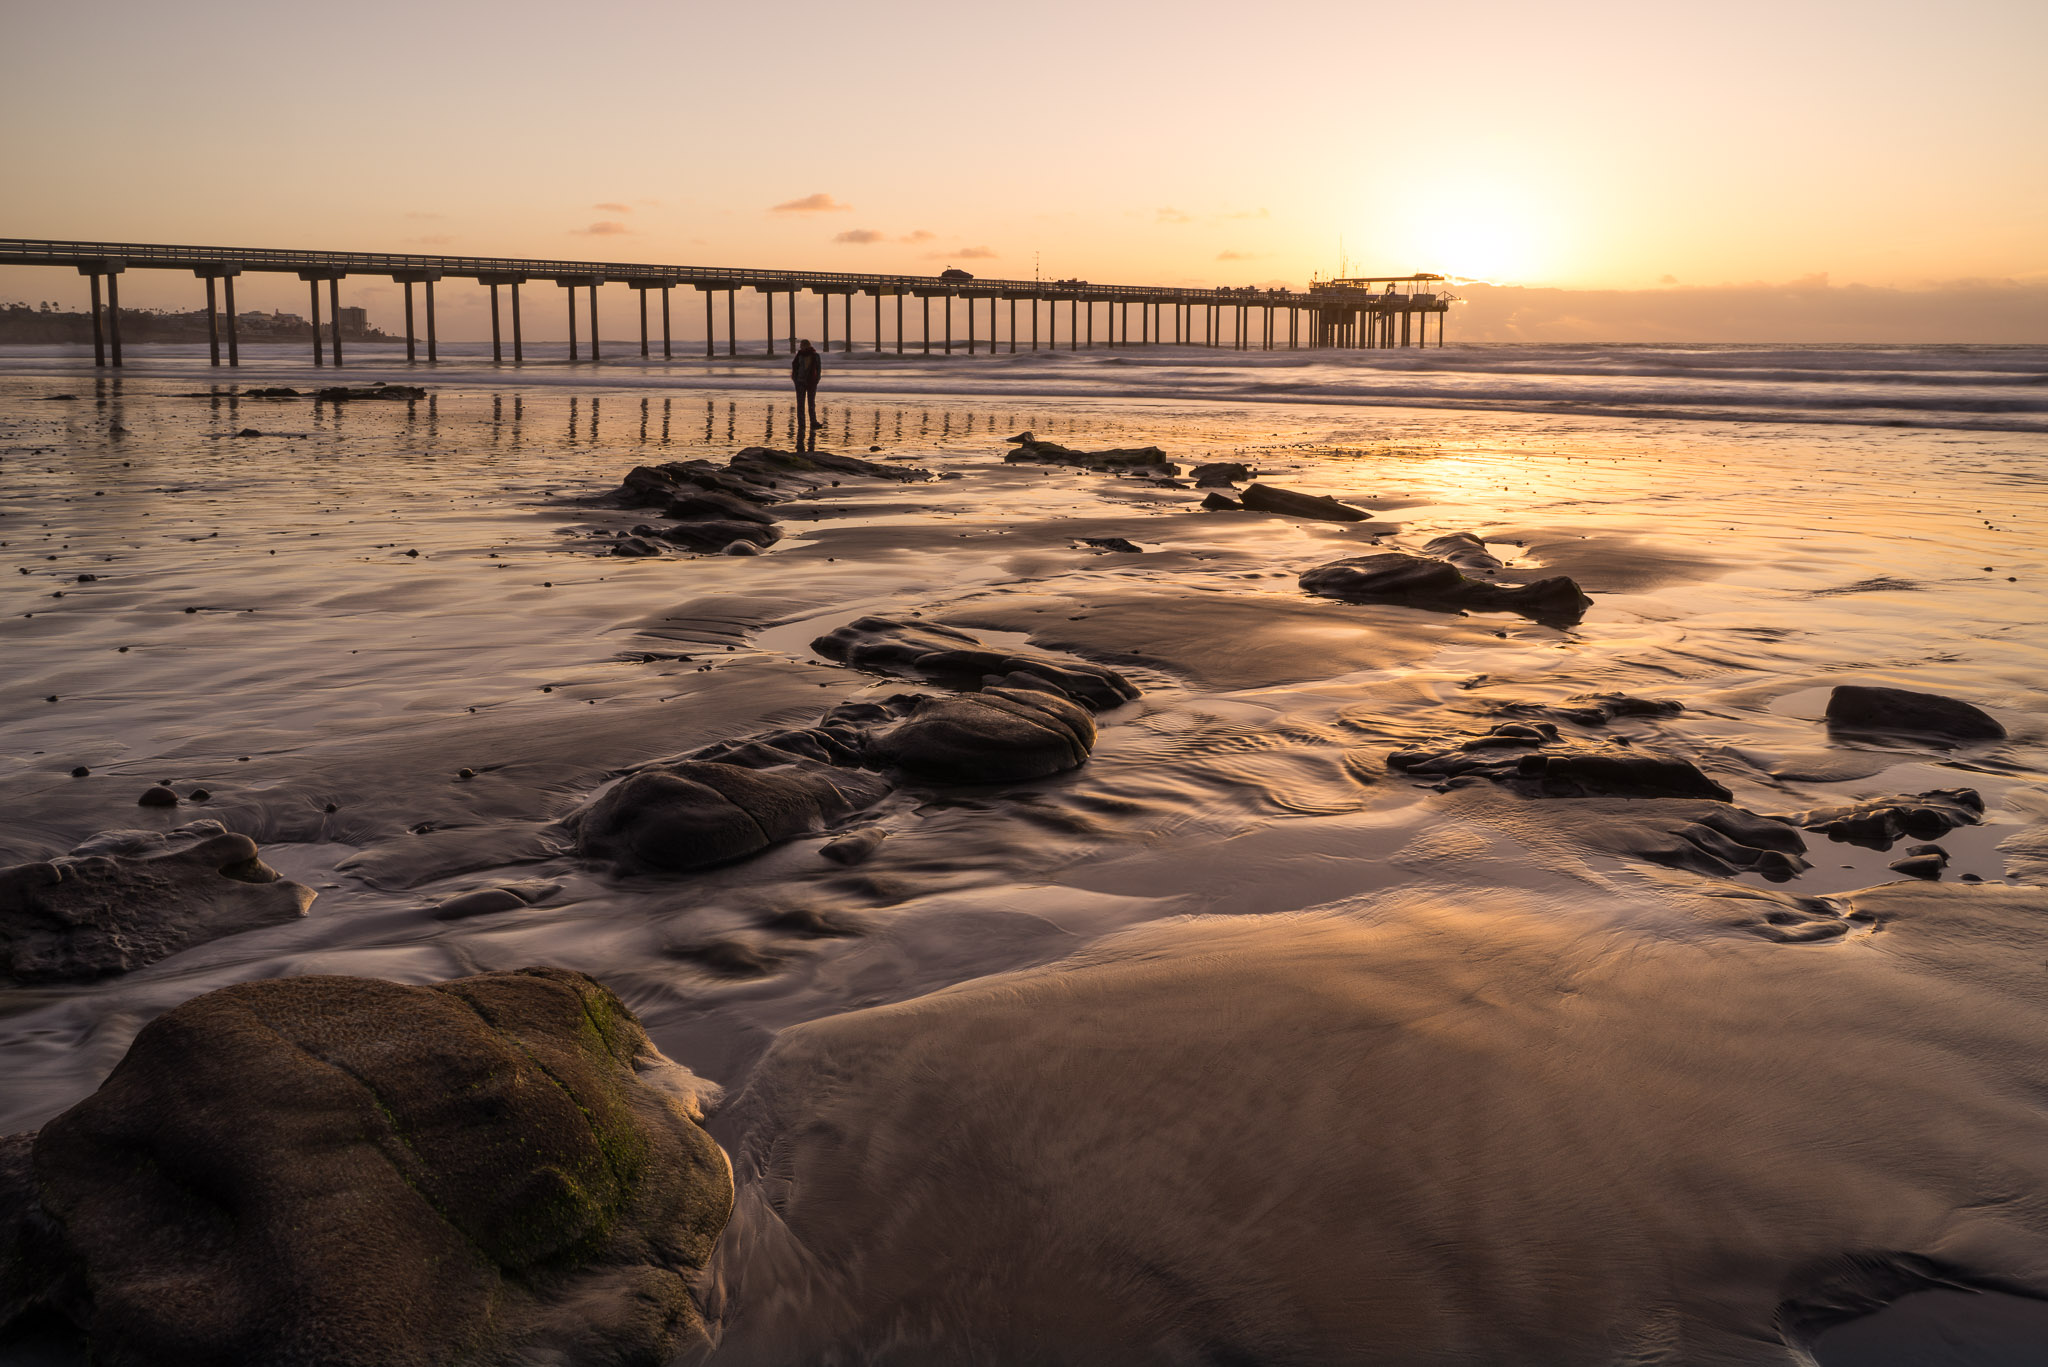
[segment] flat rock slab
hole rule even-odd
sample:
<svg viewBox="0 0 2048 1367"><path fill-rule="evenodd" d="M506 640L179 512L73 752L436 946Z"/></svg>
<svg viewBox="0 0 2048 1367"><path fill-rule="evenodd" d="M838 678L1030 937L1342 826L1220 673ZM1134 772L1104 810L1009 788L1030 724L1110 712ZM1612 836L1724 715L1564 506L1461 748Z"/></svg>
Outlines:
<svg viewBox="0 0 2048 1367"><path fill-rule="evenodd" d="M0 1230L27 1223L36 1261L0 1267L0 1279L82 1329L95 1362L357 1364L657 1363L704 1341L688 1280L703 1268L734 1203L729 1164L697 1122L707 1086L661 1056L621 1001L593 979L566 970L533 967L421 987L327 975L233 985L186 1002L148 1024L97 1092L44 1127L31 1148L32 1184L0 1182Z"/></svg>
<svg viewBox="0 0 2048 1367"><path fill-rule="evenodd" d="M853 667L953 686L979 687L984 679L1023 673L1052 685L1072 699L1098 711L1138 698L1139 689L1116 671L1070 657L1058 657L1042 651L992 646L966 632L944 626L865 616L812 641L812 649L824 657Z"/></svg>
<svg viewBox="0 0 2048 1367"><path fill-rule="evenodd" d="M686 872L737 861L799 836L821 830L878 801L889 792L889 784L874 775L789 756L787 762L761 769L730 762L683 760L642 769L623 779L566 822L583 856L608 862L621 872Z"/></svg>
<svg viewBox="0 0 2048 1367"><path fill-rule="evenodd" d="M1956 740L1991 740L2006 737L2006 728L1992 716L1968 702L1936 694L1895 688L1840 684L1832 690L1825 714L1830 728L1920 734Z"/></svg>
<svg viewBox="0 0 2048 1367"><path fill-rule="evenodd" d="M255 842L212 821L197 821L167 832L121 831L103 833L56 859L0 869L0 977L20 982L85 980L132 970L204 941L302 917L316 896L312 889L283 879L261 861Z"/></svg>
<svg viewBox="0 0 2048 1367"><path fill-rule="evenodd" d="M1584 797L1699 798L1727 802L1733 794L1688 760L1629 748L1594 746L1562 740L1553 725L1505 723L1478 737L1451 738L1388 755L1388 766L1414 777L1485 780L1534 797Z"/></svg>
<svg viewBox="0 0 2048 1367"><path fill-rule="evenodd" d="M1005 456L1005 461L1071 465L1104 472L1135 470L1171 476L1180 474L1180 467L1169 459L1162 449L1154 446L1083 451L1070 448L1055 442L1041 441L1029 431L1008 439L1017 448Z"/></svg>
<svg viewBox="0 0 2048 1367"><path fill-rule="evenodd" d="M1980 824L1986 804L1974 789L1961 788L1874 799L1842 806L1816 809L1786 815L1783 819L1837 841L1883 851L1902 839L1934 840L1961 826Z"/></svg>
<svg viewBox="0 0 2048 1367"><path fill-rule="evenodd" d="M1305 591L1322 596L1357 601L1395 602L1441 610L1512 611L1539 621L1570 623L1580 619L1592 603L1573 580L1561 576L1542 579L1523 585L1497 584L1471 579L1448 561L1400 552L1386 552L1331 562L1302 573L1298 582Z"/></svg>
<svg viewBox="0 0 2048 1367"><path fill-rule="evenodd" d="M1242 506L1250 510L1295 517L1342 522L1359 522L1371 520L1375 513L1330 497L1311 495L1259 483L1248 484L1240 495Z"/></svg>

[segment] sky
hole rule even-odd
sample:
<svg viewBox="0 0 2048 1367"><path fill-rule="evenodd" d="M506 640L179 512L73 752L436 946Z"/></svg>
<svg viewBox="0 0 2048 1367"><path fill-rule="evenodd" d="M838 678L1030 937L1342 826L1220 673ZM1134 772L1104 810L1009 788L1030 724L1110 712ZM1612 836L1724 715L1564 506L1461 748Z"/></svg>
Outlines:
<svg viewBox="0 0 2048 1367"><path fill-rule="evenodd" d="M2048 6L2037 0L1783 0L1368 3L1069 0L1001 7L856 0L747 6L602 0L566 7L514 0L309 5L282 0L0 2L0 235L922 273L957 266L981 274L1175 285L1304 284L1314 275L1430 271L1517 289L1632 296L1629 314L1718 290L1724 299L1826 278L1819 304L1855 289L1918 292L1931 308L1958 289L2031 292L2048 281ZM78 284L18 268L0 272L0 298L77 302ZM189 305L194 281L131 275L124 303ZM396 292L363 280L359 299L386 313ZM296 282L275 281L276 306L303 308Z"/></svg>

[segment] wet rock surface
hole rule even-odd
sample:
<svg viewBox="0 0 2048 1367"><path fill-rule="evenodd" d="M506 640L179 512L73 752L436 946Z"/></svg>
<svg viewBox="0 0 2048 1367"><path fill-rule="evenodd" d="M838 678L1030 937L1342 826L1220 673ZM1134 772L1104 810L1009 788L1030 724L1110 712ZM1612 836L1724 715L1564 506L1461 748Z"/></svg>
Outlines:
<svg viewBox="0 0 2048 1367"><path fill-rule="evenodd" d="M1400 552L1385 552L1335 561L1308 570L1299 577L1300 586L1311 594L1357 601L1386 601L1442 610L1510 611L1541 621L1576 622L1592 603L1572 579L1558 575L1522 585L1495 584L1472 579L1447 561Z"/></svg>
<svg viewBox="0 0 2048 1367"><path fill-rule="evenodd" d="M1969 703L1942 695L1895 688L1840 684L1831 691L1825 717L1830 727L1847 730L1912 733L1962 741L2002 739L2007 733L2004 726L1987 713Z"/></svg>
<svg viewBox="0 0 2048 1367"><path fill-rule="evenodd" d="M0 869L0 978L21 982L85 980L133 970L201 942L302 917L316 896L310 888L282 879L262 861L256 843L211 821L197 821L167 832L117 831L100 834L59 858Z"/></svg>
<svg viewBox="0 0 2048 1367"><path fill-rule="evenodd" d="M1359 522L1371 520L1372 512L1327 496L1310 495L1265 484L1253 483L1246 486L1240 495L1242 507L1249 510L1293 517L1342 522Z"/></svg>
<svg viewBox="0 0 2048 1367"><path fill-rule="evenodd" d="M1248 465L1237 462L1215 462L1194 467L1190 472L1197 488L1224 487L1252 479L1255 473Z"/></svg>
<svg viewBox="0 0 2048 1367"><path fill-rule="evenodd" d="M1959 827L1979 824L1986 808L1982 798L1974 789L1960 788L1928 791L1913 795L1873 799L1853 804L1802 811L1783 818L1793 824L1826 835L1832 840L1883 851L1902 839L1934 840Z"/></svg>
<svg viewBox="0 0 2048 1367"><path fill-rule="evenodd" d="M1089 711L1061 694L1043 690L1020 678L1024 686L991 688L958 697L917 696L906 700L904 719L869 734L864 752L868 761L918 778L969 784L1013 782L1047 777L1079 767L1087 759L1096 738Z"/></svg>
<svg viewBox="0 0 2048 1367"><path fill-rule="evenodd" d="M880 617L864 617L813 640L812 649L824 657L859 669L915 678L945 686L975 688L988 678L1024 674L1051 684L1072 699L1099 711L1139 697L1139 689L1116 671L1068 656L1056 656L1043 651L990 646L971 634L945 626Z"/></svg>
<svg viewBox="0 0 2048 1367"><path fill-rule="evenodd" d="M1616 692L1576 694L1557 704L1511 703L1498 705L1495 709L1500 716L1533 717L1591 727L1602 727L1617 719L1670 717L1684 712L1684 705L1674 700L1645 698Z"/></svg>
<svg viewBox="0 0 2048 1367"><path fill-rule="evenodd" d="M851 477L914 483L932 478L929 471L825 452L790 452L764 447L745 447L721 466L706 460L688 460L633 468L617 488L599 499L601 505L626 508L660 508L672 526L638 525L614 543L611 554L630 557L658 556L664 543L698 554L728 553L736 546L764 549L782 538L774 507Z"/></svg>
<svg viewBox="0 0 2048 1367"><path fill-rule="evenodd" d="M1170 460L1161 448L1154 446L1086 451L1073 449L1056 442L1040 440L1028 431L1007 439L1016 448L1005 455L1005 461L1069 465L1104 472L1139 471L1147 474L1172 476L1180 474L1180 467Z"/></svg>
<svg viewBox="0 0 2048 1367"><path fill-rule="evenodd" d="M314 391L313 396L318 401L337 402L364 400L419 400L427 398L427 390L423 387L379 383L366 386L338 386L321 388ZM293 392L286 389L280 396L288 396Z"/></svg>
<svg viewBox="0 0 2048 1367"><path fill-rule="evenodd" d="M1701 798L1726 802L1733 794L1686 759L1612 746L1596 746L1562 738L1554 725L1505 723L1482 735L1444 741L1391 753L1386 764L1412 777L1485 780L1532 797L1584 797Z"/></svg>
<svg viewBox="0 0 2048 1367"><path fill-rule="evenodd" d="M0 1311L38 1302L84 1331L95 1361L344 1364L658 1363L704 1339L688 1280L703 1267L733 1205L725 1157L697 1123L706 1086L661 1056L620 1000L591 977L539 967L417 987L364 978L295 977L231 986L192 999L148 1024L98 1091L42 1128L30 1151L33 1183L19 1181L20 1138L0 1146Z"/></svg>
<svg viewBox="0 0 2048 1367"><path fill-rule="evenodd" d="M1464 571L1477 572L1495 571L1505 568L1505 563L1488 550L1484 541L1474 534L1461 532L1438 536L1425 543L1422 549L1424 554L1445 560Z"/></svg>
<svg viewBox="0 0 2048 1367"><path fill-rule="evenodd" d="M687 872L741 860L800 835L822 830L884 797L890 787L878 777L796 756L785 756L783 763L757 769L734 762L686 760L641 769L620 781L566 823L584 857L608 862L621 872Z"/></svg>

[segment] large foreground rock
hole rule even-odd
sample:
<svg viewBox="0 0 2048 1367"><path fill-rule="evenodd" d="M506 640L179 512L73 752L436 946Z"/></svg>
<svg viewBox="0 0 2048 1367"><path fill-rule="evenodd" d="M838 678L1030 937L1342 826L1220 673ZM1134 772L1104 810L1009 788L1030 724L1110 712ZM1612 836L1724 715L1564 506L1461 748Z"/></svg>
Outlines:
<svg viewBox="0 0 2048 1367"><path fill-rule="evenodd" d="M1331 562L1302 573L1298 584L1309 593L1355 601L1385 601L1445 610L1511 611L1542 621L1576 622L1592 604L1574 580L1561 576L1542 579L1523 585L1496 584L1471 579L1447 561L1400 552L1385 552Z"/></svg>
<svg viewBox="0 0 2048 1367"><path fill-rule="evenodd" d="M282 879L261 860L255 842L212 821L198 821L167 832L121 831L103 833L56 859L0 869L0 977L19 982L84 980L132 970L204 941L301 917L317 895L309 887Z"/></svg>
<svg viewBox="0 0 2048 1367"><path fill-rule="evenodd" d="M684 872L736 861L798 836L821 830L882 798L889 786L873 775L786 755L785 762L758 769L739 763L687 759L642 769L619 782L566 822L584 856L609 862L621 871Z"/></svg>
<svg viewBox="0 0 2048 1367"><path fill-rule="evenodd" d="M614 555L643 556L659 552L653 541L664 541L692 552L717 554L735 547L765 548L781 538L773 506L852 477L908 482L928 480L931 472L913 467L892 466L827 452L790 452L752 446L737 453L722 467L701 459L632 468L617 489L597 499L600 504L625 508L659 508L674 524L668 527L638 526L614 547Z"/></svg>
<svg viewBox="0 0 2048 1367"><path fill-rule="evenodd" d="M703 1336L687 1280L704 1265L733 1205L726 1158L697 1124L696 1079L661 1057L619 999L586 975L538 967L419 987L351 977L302 977L235 985L191 1000L148 1024L97 1093L48 1124L33 1143L31 1294L83 1329L97 1364L264 1364L268 1367L428 1367L451 1363L659 1364ZM0 1287L22 1284L18 1266L0 1269Z"/></svg>
<svg viewBox="0 0 2048 1367"><path fill-rule="evenodd" d="M861 669L915 677L929 682L977 688L986 677L1025 674L1049 683L1074 700L1098 711L1139 697L1139 690L1116 671L1069 657L1058 657L1039 651L992 647L966 632L934 624L912 623L879 617L863 617L811 642L813 650L825 657Z"/></svg>
<svg viewBox="0 0 2048 1367"><path fill-rule="evenodd" d="M1959 740L1986 740L2004 738L2008 732L1996 719L1970 703L1941 695L1897 688L1845 685L1832 689L1825 715L1830 727L1853 730L1905 732Z"/></svg>

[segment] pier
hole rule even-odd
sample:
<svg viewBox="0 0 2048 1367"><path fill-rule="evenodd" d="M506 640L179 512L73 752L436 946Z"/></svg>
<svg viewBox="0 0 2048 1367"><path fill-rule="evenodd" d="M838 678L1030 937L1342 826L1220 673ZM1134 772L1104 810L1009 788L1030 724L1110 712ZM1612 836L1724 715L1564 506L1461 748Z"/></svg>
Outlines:
<svg viewBox="0 0 2048 1367"><path fill-rule="evenodd" d="M582 361L577 290L586 291L588 360L602 360L598 288L620 283L638 292L639 356L653 356L647 293L659 291L659 354L673 359L671 292L680 288L703 294L706 357L720 354L717 324L723 313L725 355L742 355L740 295L758 296L759 324L744 353L773 355L796 347L800 313L815 307L820 350L854 352L854 296L872 297L875 354L884 353L884 300L893 301L895 355L992 355L1041 350L1158 345L1246 350L1443 346L1450 304L1441 274L1353 277L1314 282L1305 290L1179 287L984 279L956 271L921 276L493 258L0 238L0 264L74 269L90 281L95 366L123 367L118 296L120 277L129 270L187 271L205 282L211 364L239 365L234 282L243 273L292 273L308 284L314 365L343 365L341 282L353 277L378 277L403 284L407 362L421 362L413 286L422 289L425 363L438 361L435 286L442 281L466 280L489 291L493 363L525 363L520 286L548 282L562 289L569 323L569 360ZM917 335L906 334L905 298L917 299ZM965 336L954 335L954 300L965 304ZM941 336L934 338L930 303L943 300ZM322 284L328 303L329 336L322 342ZM509 311L500 311L500 289L509 292ZM841 325L834 347L834 300ZM224 311L216 313L217 290L225 295Z"/></svg>

